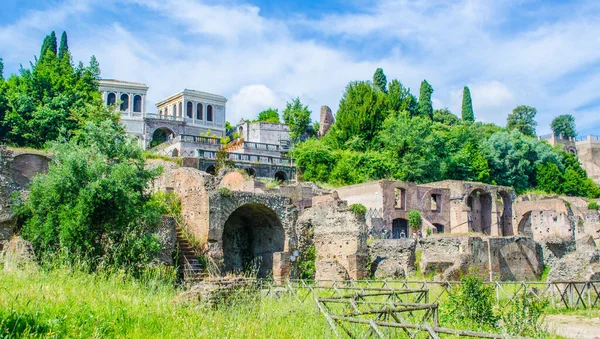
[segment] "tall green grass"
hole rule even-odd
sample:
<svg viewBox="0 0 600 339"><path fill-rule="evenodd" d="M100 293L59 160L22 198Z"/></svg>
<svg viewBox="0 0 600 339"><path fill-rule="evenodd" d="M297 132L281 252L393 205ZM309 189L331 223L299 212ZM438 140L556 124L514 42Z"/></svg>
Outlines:
<svg viewBox="0 0 600 339"><path fill-rule="evenodd" d="M181 291L168 284L149 279L135 280L124 274L90 274L62 269L48 271L31 271L3 272L0 276L0 337L114 338L314 338L329 337L331 332L323 316L318 312L311 297L303 303L284 295L279 299L265 297L255 301L246 301L214 309L203 308L194 303L179 303L177 296Z"/></svg>

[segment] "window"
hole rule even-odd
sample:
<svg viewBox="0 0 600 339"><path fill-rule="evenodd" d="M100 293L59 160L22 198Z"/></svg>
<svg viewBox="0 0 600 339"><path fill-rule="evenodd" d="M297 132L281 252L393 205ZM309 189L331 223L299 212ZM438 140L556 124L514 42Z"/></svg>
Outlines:
<svg viewBox="0 0 600 339"><path fill-rule="evenodd" d="M142 99L140 95L136 95L134 96L133 105L133 111L138 113L142 111Z"/></svg>
<svg viewBox="0 0 600 339"><path fill-rule="evenodd" d="M116 96L115 93L109 93L107 97L107 105L111 105L115 104L116 100Z"/></svg>
<svg viewBox="0 0 600 339"><path fill-rule="evenodd" d="M188 118L192 119L193 117L193 106L192 102L188 101L186 105L186 114Z"/></svg>
<svg viewBox="0 0 600 339"><path fill-rule="evenodd" d="M120 106L120 110L123 111L128 111L129 109L129 95L128 95L124 93L124 94L121 95L120 99L122 102Z"/></svg>
<svg viewBox="0 0 600 339"><path fill-rule="evenodd" d="M182 117L184 113L183 112L182 105L181 101L179 104L179 108L178 112L180 117Z"/></svg>
<svg viewBox="0 0 600 339"><path fill-rule="evenodd" d="M177 115L177 106L175 105L173 105L172 110L172 114L175 118Z"/></svg>
<svg viewBox="0 0 600 339"><path fill-rule="evenodd" d="M395 199L396 205L395 203L395 208L400 209L406 209L406 190L402 188L395 188Z"/></svg>
<svg viewBox="0 0 600 339"><path fill-rule="evenodd" d="M207 108L207 121L208 121L212 122L213 120L213 107L212 105L208 105Z"/></svg>
<svg viewBox="0 0 600 339"><path fill-rule="evenodd" d="M198 120L202 120L203 118L203 105L200 103L198 103L197 106L196 119Z"/></svg>
<svg viewBox="0 0 600 339"><path fill-rule="evenodd" d="M439 194L432 194L430 200L431 198L431 211L435 212L439 212L441 209L441 195Z"/></svg>

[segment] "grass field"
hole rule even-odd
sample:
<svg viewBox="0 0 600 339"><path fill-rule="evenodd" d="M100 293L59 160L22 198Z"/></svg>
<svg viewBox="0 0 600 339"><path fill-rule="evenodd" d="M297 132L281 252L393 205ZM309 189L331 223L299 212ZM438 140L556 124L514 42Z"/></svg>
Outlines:
<svg viewBox="0 0 600 339"><path fill-rule="evenodd" d="M248 301L216 310L206 309L175 302L178 291L167 284L155 283L143 283L117 275L105 276L57 270L50 272L16 272L0 274L0 337L116 338L321 338L330 336L331 332L323 316L317 312L314 302L310 299L303 303L285 295L279 299L267 298L257 301Z"/></svg>

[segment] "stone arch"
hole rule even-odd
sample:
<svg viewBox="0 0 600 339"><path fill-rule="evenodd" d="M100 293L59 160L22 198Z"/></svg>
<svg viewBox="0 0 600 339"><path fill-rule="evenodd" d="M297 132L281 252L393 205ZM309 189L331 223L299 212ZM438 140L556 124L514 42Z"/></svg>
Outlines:
<svg viewBox="0 0 600 339"><path fill-rule="evenodd" d="M491 235L492 219L492 197L490 192L480 188L474 188L469 194L466 199L466 204L468 208L468 215L469 231L482 233L487 235Z"/></svg>
<svg viewBox="0 0 600 339"><path fill-rule="evenodd" d="M212 175L216 175L216 167L215 165L211 165L207 167L205 171L210 174Z"/></svg>
<svg viewBox="0 0 600 339"><path fill-rule="evenodd" d="M175 133L170 129L166 127L159 127L154 130L152 134L152 138L151 145L152 147L171 139L175 136Z"/></svg>
<svg viewBox="0 0 600 339"><path fill-rule="evenodd" d="M256 269L257 278L267 278L273 273L273 253L283 252L285 247L285 234L283 226L276 213L270 208L262 204L254 203L248 203L237 208L228 217L223 229L223 266L226 273L231 272L237 273Z"/></svg>
<svg viewBox="0 0 600 339"><path fill-rule="evenodd" d="M274 178L276 180L283 182L287 181L287 174L283 171L279 171L275 173Z"/></svg>
<svg viewBox="0 0 600 339"><path fill-rule="evenodd" d="M529 212L524 213L520 219L518 225L518 233L519 235L532 236L533 234L531 218L532 211L527 211Z"/></svg>
<svg viewBox="0 0 600 339"><path fill-rule="evenodd" d="M392 238L397 239L404 237L409 237L408 220L407 220L403 218L397 218L392 221Z"/></svg>
<svg viewBox="0 0 600 339"><path fill-rule="evenodd" d="M125 111L129 110L129 95L125 93L122 93L120 99L121 100L120 109L121 111Z"/></svg>
<svg viewBox="0 0 600 339"><path fill-rule="evenodd" d="M197 105L197 109L196 118L198 120L203 120L203 105L202 103L198 103Z"/></svg>
<svg viewBox="0 0 600 339"><path fill-rule="evenodd" d="M502 205L502 210L499 221L502 232L502 236L510 236L514 235L514 232L512 224L513 214L512 203L512 199L510 194L506 191L498 191Z"/></svg>
<svg viewBox="0 0 600 339"><path fill-rule="evenodd" d="M174 148L171 153L171 156L174 157L179 157L179 150L176 148Z"/></svg>
<svg viewBox="0 0 600 339"><path fill-rule="evenodd" d="M111 92L112 93L108 93L107 98L107 105L114 105L116 102L116 94Z"/></svg>
<svg viewBox="0 0 600 339"><path fill-rule="evenodd" d="M193 118L193 103L190 101L188 101L186 105L186 116L191 119Z"/></svg>
<svg viewBox="0 0 600 339"><path fill-rule="evenodd" d="M256 173L255 169L253 168L246 168L245 171L249 176L254 177L255 177Z"/></svg>
<svg viewBox="0 0 600 339"><path fill-rule="evenodd" d="M212 105L208 105L207 108L207 116L206 120L212 122L213 120L213 107Z"/></svg>
<svg viewBox="0 0 600 339"><path fill-rule="evenodd" d="M140 113L142 112L142 99L141 95L135 95L133 99L133 112Z"/></svg>

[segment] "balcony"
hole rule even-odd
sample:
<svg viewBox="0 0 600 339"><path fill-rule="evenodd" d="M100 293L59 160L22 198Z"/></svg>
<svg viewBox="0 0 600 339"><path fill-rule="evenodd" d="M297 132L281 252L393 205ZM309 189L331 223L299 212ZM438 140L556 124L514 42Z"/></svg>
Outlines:
<svg viewBox="0 0 600 339"><path fill-rule="evenodd" d="M254 155L239 153L228 153L228 158L234 162L253 163L274 165L285 166L294 166L293 160L286 158L267 156ZM216 159L216 152L198 149L197 152L198 157L200 158L212 160Z"/></svg>

